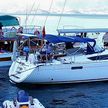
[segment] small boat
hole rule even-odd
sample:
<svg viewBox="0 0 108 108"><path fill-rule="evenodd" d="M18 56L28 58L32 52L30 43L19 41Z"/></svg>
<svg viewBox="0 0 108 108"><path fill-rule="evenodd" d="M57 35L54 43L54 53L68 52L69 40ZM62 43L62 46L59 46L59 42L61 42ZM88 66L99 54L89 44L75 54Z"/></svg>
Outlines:
<svg viewBox="0 0 108 108"><path fill-rule="evenodd" d="M29 96L28 95L24 90L20 90L17 95L17 98L12 100L12 101L7 100L3 102L3 108L45 108L39 101L37 98L31 98L33 97Z"/></svg>
<svg viewBox="0 0 108 108"><path fill-rule="evenodd" d="M11 57L13 53L13 46L14 42L16 39L16 31L15 27L12 26L18 26L19 24L19 22L17 18L13 16L7 15L1 15L0 18L0 23L2 27L1 29L0 27L0 67L6 66L10 66L12 63Z"/></svg>
<svg viewBox="0 0 108 108"><path fill-rule="evenodd" d="M40 58L42 59L39 54L37 48L30 52L29 55L28 60L26 60L24 56L19 56L12 64L9 70L9 75L10 81L19 84L23 83L42 84L54 84L69 83L86 82L101 81L108 80L108 71L107 73L108 67L108 50L100 47L99 48L95 39L85 37L88 33L100 35L99 33L104 33L108 31L108 29L100 29L97 28L93 29L80 29L58 30L59 35L60 34L63 34L63 36L58 36L46 34L44 40L54 44L61 43L63 42L64 44L71 43L72 45L77 42L78 43L83 43L87 45L85 50L85 48L82 49L79 45L78 50L74 50L73 45L71 49L64 49L61 51L60 47L59 50L55 49L51 58L52 59L49 59L47 54L43 57L44 61L41 61ZM29 40L28 43L32 43L30 41L31 38L27 39ZM36 41L31 44L38 42ZM68 36L65 35L68 34ZM30 47L29 47L30 49L32 48ZM81 51L80 52L80 53L77 52ZM76 37L75 35L76 33ZM78 33L78 37L77 35Z"/></svg>

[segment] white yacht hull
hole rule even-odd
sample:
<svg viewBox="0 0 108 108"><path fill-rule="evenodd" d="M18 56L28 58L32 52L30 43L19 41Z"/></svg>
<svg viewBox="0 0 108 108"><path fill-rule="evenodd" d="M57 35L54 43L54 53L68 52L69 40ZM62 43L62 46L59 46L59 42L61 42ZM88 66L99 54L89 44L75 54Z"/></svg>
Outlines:
<svg viewBox="0 0 108 108"><path fill-rule="evenodd" d="M31 65L31 63L25 64L22 65L21 63L19 64L18 62L14 62L11 67L9 71L9 74L10 80L16 83L25 83L42 84L51 84L68 83L85 82L99 81L108 80L108 61L98 61L94 62L78 63L57 64L47 64L49 65L44 64L40 64L36 66L35 65Z"/></svg>
<svg viewBox="0 0 108 108"><path fill-rule="evenodd" d="M64 49L62 49L63 52L59 52L58 50L54 48L56 53L51 57L51 61L50 58L49 60L46 54L45 58L41 58L41 55L41 54L32 53L32 51L29 55L30 59L27 60L29 61L25 61L25 59L21 57L17 58L12 64L9 71L9 77L12 82L19 83L24 83L43 84L54 84L67 83L86 82L99 81L108 80L108 50L106 50L102 48L97 45L95 40L94 39L82 38L78 38L87 35L88 32L92 33L99 32L106 32L106 29L75 29L73 30L69 29L63 30L58 30L58 31L59 34L63 33L63 35L66 35L66 33L75 33L76 35L76 36L71 37L71 34L69 38L61 36L62 37L58 36L59 37L58 39L55 35L54 38L57 38L52 41L52 40L49 42L54 43L58 43L55 41L59 40L61 40L57 42L70 42L87 43L86 48L85 46L82 48L72 51L75 49L73 49L68 52L68 50L66 51L67 53L66 57L62 56L64 54ZM84 51L79 53L79 50L82 49ZM77 33L81 33L82 34L77 36L77 34ZM30 44L30 37L28 41ZM51 37L49 38L52 38L53 35L52 34ZM61 56L58 56L56 54L57 52L57 54ZM33 55L30 57L31 53ZM47 36L49 36L51 35L46 35ZM36 50L34 51L37 51L37 47ZM59 47L58 49L61 50ZM89 44L92 43L92 45ZM46 39L48 42L47 38ZM40 55L40 58L37 57L39 57ZM46 63L41 63L44 62Z"/></svg>

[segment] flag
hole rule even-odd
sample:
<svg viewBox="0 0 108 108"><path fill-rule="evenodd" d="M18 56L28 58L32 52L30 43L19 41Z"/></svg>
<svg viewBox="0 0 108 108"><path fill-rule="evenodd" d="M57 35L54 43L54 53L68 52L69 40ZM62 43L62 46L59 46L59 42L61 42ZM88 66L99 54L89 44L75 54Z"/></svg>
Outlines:
<svg viewBox="0 0 108 108"><path fill-rule="evenodd" d="M45 30L45 26L44 26L42 31L42 35L44 39L46 34Z"/></svg>

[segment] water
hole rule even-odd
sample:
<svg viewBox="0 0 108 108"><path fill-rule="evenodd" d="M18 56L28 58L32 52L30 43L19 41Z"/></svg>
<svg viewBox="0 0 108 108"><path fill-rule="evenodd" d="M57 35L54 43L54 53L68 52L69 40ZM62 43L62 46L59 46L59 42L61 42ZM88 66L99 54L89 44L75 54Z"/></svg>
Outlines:
<svg viewBox="0 0 108 108"><path fill-rule="evenodd" d="M60 28L74 28L72 27L77 28L108 28L108 15L80 15L74 14L76 15L70 15L61 17L58 15L54 16L52 15L48 16L42 15L27 15L29 16L23 15L15 15L20 18L20 24L23 25L27 24L28 25L43 26L45 25L46 29L46 33L57 34L57 29Z"/></svg>
<svg viewBox="0 0 108 108"><path fill-rule="evenodd" d="M9 82L8 73L8 67L4 68L0 68L0 105L1 105L3 101L8 99L11 100L14 98L12 97L16 97L16 93L20 90L24 90L30 94L32 96L39 99L42 104L47 108L108 108L108 82L100 82L86 83L72 84L54 85L19 85L21 86L14 85Z"/></svg>

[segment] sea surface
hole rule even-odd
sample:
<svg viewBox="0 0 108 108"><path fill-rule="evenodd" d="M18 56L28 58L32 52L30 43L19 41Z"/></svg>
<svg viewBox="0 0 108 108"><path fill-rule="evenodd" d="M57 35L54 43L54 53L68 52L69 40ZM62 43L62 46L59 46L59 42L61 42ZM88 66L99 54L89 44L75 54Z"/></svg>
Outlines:
<svg viewBox="0 0 108 108"><path fill-rule="evenodd" d="M61 15L44 15L40 14L32 15L26 14L28 15L16 15L14 16L18 17L19 21L20 21L20 25L27 26L33 26L31 25L37 26L41 26L41 27L45 26L46 30L46 33L49 34L58 34L57 31L57 29L70 28L108 28L108 15L97 15L83 14L79 14L63 15L65 16Z"/></svg>
<svg viewBox="0 0 108 108"><path fill-rule="evenodd" d="M40 102L47 108L108 108L108 81L101 82L83 83L75 84L71 84L53 85L22 85L18 86L9 82L8 71L9 67L4 67L6 68L0 68L0 105L2 105L2 102L5 100L12 100L16 95L19 90L24 90L29 93L29 95L33 96L35 98L39 99Z"/></svg>

